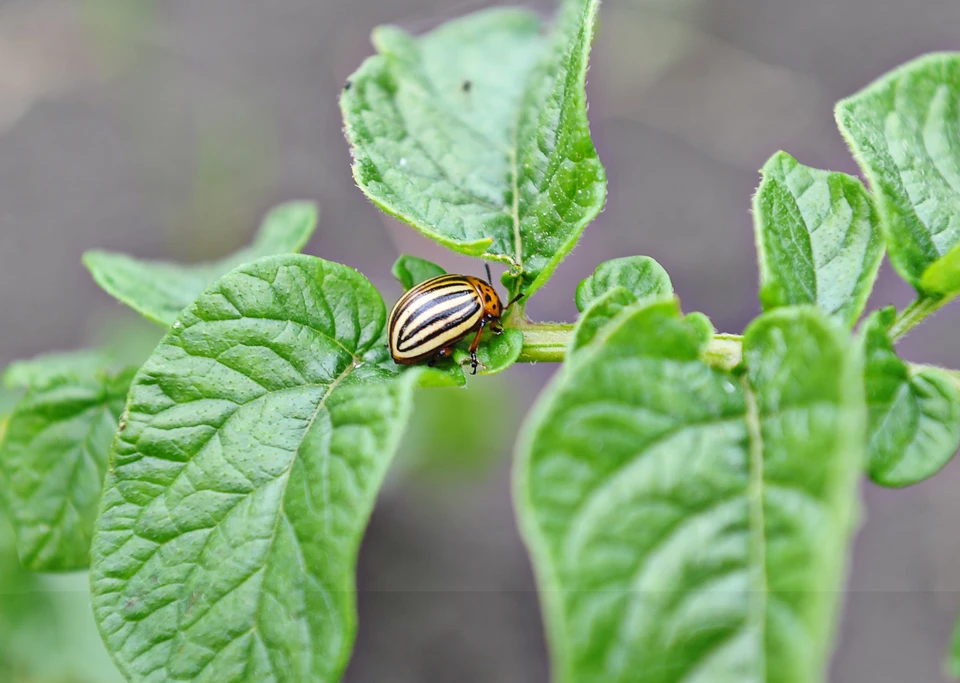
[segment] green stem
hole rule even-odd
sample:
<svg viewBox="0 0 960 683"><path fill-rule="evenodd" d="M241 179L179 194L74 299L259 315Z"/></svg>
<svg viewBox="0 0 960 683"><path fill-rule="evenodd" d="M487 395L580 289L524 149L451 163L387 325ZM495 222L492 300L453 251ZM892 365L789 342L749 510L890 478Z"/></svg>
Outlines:
<svg viewBox="0 0 960 683"><path fill-rule="evenodd" d="M525 336L518 362L562 362L565 358L576 325L568 323L538 323L516 320L510 327L521 330ZM709 343L703 355L704 362L717 368L729 370L739 365L742 359L742 336L731 334L717 334Z"/></svg>
<svg viewBox="0 0 960 683"><path fill-rule="evenodd" d="M951 299L947 297L931 297L924 295L919 295L914 301L900 312L891 327L889 333L892 339L896 340L902 337L914 327L947 303Z"/></svg>
<svg viewBox="0 0 960 683"><path fill-rule="evenodd" d="M567 323L535 323L525 322L515 327L523 331L524 341L518 361L523 362L563 362L566 352L571 340L575 325Z"/></svg>
<svg viewBox="0 0 960 683"><path fill-rule="evenodd" d="M519 315L511 317L505 326L523 331L524 339L518 362L563 362L576 325L569 323L535 323L526 319L521 310ZM742 362L743 335L719 333L712 338L703 353L703 362L718 369L731 370ZM900 337L948 302L949 297L939 298L920 296L900 313L889 332L894 340ZM936 370L943 372L960 388L960 370L936 367ZM935 367L921 364L910 364L913 371Z"/></svg>
<svg viewBox="0 0 960 683"><path fill-rule="evenodd" d="M575 328L575 324L565 323L536 323L516 319L511 327L522 330L524 335L524 343L517 361L530 363L541 362L563 362ZM721 333L715 335L707 346L703 354L703 361L710 366L724 370L732 370L742 362L743 335ZM915 372L924 369L935 369L947 375L960 391L960 370L956 370L921 364L910 364L911 370ZM911 320L915 324L934 311L928 308L925 314L915 313L908 315L906 308L901 316L908 324ZM906 327L899 334L903 334L910 327Z"/></svg>
<svg viewBox="0 0 960 683"><path fill-rule="evenodd" d="M743 339L742 335L726 334L716 334L708 344L703 355L704 363L720 369L731 370L742 362L742 345Z"/></svg>

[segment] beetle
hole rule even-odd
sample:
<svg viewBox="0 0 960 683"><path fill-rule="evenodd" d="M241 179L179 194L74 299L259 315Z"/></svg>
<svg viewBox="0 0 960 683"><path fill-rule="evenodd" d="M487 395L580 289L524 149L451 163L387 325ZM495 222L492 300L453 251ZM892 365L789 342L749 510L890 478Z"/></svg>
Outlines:
<svg viewBox="0 0 960 683"><path fill-rule="evenodd" d="M412 364L426 360L431 367L440 359L451 356L454 345L472 333L476 332L469 349L473 375L481 365L476 354L483 330L488 327L498 334L502 334L501 318L511 306L525 296L519 293L504 307L492 283L489 266L486 266L487 281L473 276L445 274L424 281L413 287L398 300L390 314L388 328L388 344L392 358L398 364Z"/></svg>

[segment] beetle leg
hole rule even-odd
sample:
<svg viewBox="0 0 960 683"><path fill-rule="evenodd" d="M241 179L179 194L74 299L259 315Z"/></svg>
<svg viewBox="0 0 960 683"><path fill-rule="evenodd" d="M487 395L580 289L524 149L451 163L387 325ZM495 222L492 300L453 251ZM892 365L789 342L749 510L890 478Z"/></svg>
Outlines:
<svg viewBox="0 0 960 683"><path fill-rule="evenodd" d="M478 361L476 352L478 347L485 324L485 321L481 321L476 335L469 348L470 356L470 362L472 366L472 373L470 374L476 375L478 366L485 368L487 367Z"/></svg>

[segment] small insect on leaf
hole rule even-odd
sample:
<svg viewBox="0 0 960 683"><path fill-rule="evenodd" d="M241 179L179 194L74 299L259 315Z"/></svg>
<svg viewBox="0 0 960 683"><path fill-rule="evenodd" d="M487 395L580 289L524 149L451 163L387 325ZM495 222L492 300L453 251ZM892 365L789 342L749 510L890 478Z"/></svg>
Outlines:
<svg viewBox="0 0 960 683"><path fill-rule="evenodd" d="M472 81L468 80L464 80L462 84L461 88L463 92L468 93L471 91L472 87Z"/></svg>
<svg viewBox="0 0 960 683"><path fill-rule="evenodd" d="M425 361L432 367L438 360L451 356L455 344L474 333L469 349L472 374L476 374L478 367L487 368L477 359L477 351L484 328L488 327L498 335L504 333L500 318L508 308L503 306L499 296L490 282L490 272L487 266L487 281L471 276L444 274L426 280L407 291L394 306L389 319L388 337L391 356L397 364L412 364Z"/></svg>

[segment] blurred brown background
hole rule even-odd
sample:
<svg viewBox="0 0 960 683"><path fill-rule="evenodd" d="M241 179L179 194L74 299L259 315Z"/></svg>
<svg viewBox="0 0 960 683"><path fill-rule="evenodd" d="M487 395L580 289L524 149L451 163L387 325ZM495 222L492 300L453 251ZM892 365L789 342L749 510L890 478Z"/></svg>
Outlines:
<svg viewBox="0 0 960 683"><path fill-rule="evenodd" d="M401 250L434 259L451 269L481 273L480 264L451 256L373 209L353 183L336 99L343 81L370 51L368 33L377 23L395 23L414 32L491 3L432 0L165 0L6 0L0 8L0 365L41 352L109 341L136 358L160 336L98 291L79 261L85 248L109 248L147 257L192 260L217 256L245 242L268 206L292 198L316 199L323 205L320 226L306 252L358 267L392 301L399 292L388 271ZM529 310L536 319L572 320L575 284L604 259L633 254L651 254L669 271L686 310L704 310L721 331L739 331L758 312L755 255L749 207L762 162L781 147L808 165L854 172L855 167L833 123L832 104L895 65L926 51L960 47L960 2L943 0L605 0L590 75L590 114L596 145L610 177L607 208ZM531 573L514 524L508 484L511 443L523 414L554 368L522 366L450 398L426 398L373 520L360 557L360 634L347 682L547 682L546 653ZM960 463L954 463L932 481L901 492L864 485L865 523L856 544L832 680L841 683L942 680L941 661L960 602ZM32 597L51 601L49 636L57 648L32 681L116 681L88 616L85 575L41 578ZM901 348L909 359L960 367L960 306L953 305L910 335ZM884 266L872 303L905 305L911 292ZM466 426L475 410L495 411L503 431L491 435ZM546 14L553 9L549 0L523 3Z"/></svg>

